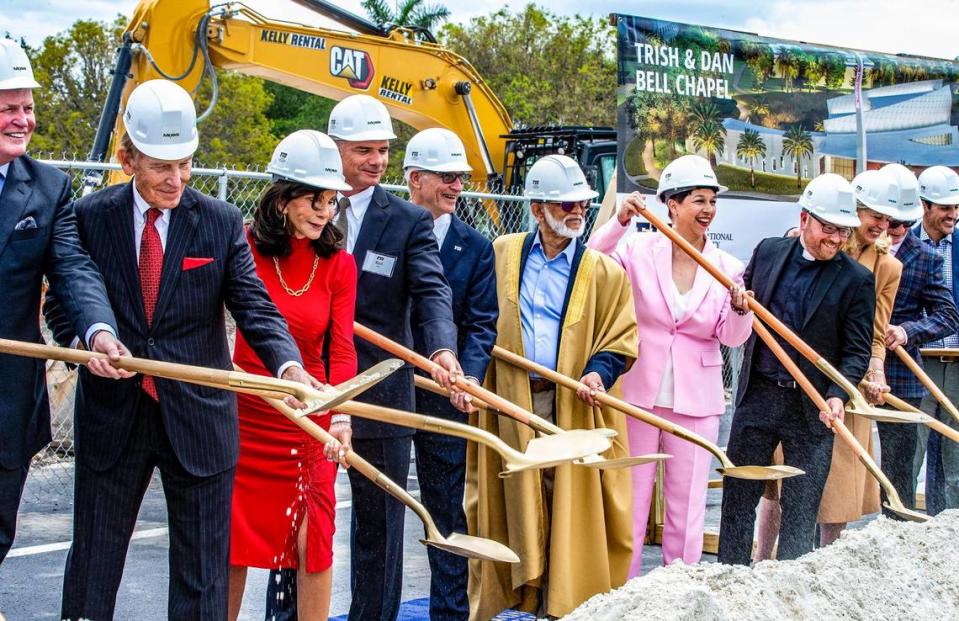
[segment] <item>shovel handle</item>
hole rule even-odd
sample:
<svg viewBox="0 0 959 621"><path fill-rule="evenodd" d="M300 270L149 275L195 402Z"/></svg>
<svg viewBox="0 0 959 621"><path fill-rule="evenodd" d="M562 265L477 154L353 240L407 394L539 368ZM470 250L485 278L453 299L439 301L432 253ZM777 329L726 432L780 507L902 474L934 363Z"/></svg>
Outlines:
<svg viewBox="0 0 959 621"><path fill-rule="evenodd" d="M953 441L959 443L959 431L932 417L927 415L922 411L894 396L887 394L884 396L885 402L902 411L919 413L924 415L924 419L923 424L934 430Z"/></svg>
<svg viewBox="0 0 959 621"><path fill-rule="evenodd" d="M902 362L920 381L930 392L943 407L955 420L959 421L959 411L952 402L932 380L902 346L898 346L894 351Z"/></svg>
<svg viewBox="0 0 959 621"><path fill-rule="evenodd" d="M735 285L734 281L727 275L707 260L702 253L647 208L640 211L641 215L689 256L727 289L732 289ZM754 298L750 296L746 297L749 308L802 355L815 364L822 357L788 327Z"/></svg>
<svg viewBox="0 0 959 621"><path fill-rule="evenodd" d="M829 411L830 409L826 401L768 330L758 319L754 319L753 329L765 343L820 411ZM850 448L856 455L859 460L879 483L886 493L891 505L902 506L901 500L892 484L871 457L841 420L836 419L831 422L831 428Z"/></svg>
<svg viewBox="0 0 959 621"><path fill-rule="evenodd" d="M733 467L732 463L719 447L705 438L691 431L604 392L598 392L592 397L603 404L685 440L698 445L717 457L725 468ZM519 368L533 372L554 383L575 391L581 388L590 389L586 385L570 377L547 368L537 363L499 346L494 346L493 355Z"/></svg>
<svg viewBox="0 0 959 621"><path fill-rule="evenodd" d="M430 373L437 369L441 368L438 364L394 341L354 321L354 333L370 343L409 363L425 372ZM510 417L525 425L530 426L532 414L490 391L469 381L457 381L457 386L469 394L484 401Z"/></svg>

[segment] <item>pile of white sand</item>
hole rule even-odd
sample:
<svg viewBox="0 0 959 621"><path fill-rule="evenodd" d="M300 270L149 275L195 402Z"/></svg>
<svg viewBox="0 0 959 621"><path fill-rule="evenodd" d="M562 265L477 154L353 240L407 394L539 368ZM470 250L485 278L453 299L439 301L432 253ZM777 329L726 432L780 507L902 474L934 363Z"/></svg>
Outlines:
<svg viewBox="0 0 959 621"><path fill-rule="evenodd" d="M752 568L704 563L689 567L678 563L652 571L614 591L591 598L564 619L569 621L678 620L859 619L959 619L959 509L945 512L926 523L897 522L880 517L861 530L846 532L836 543L792 561L765 561Z"/></svg>

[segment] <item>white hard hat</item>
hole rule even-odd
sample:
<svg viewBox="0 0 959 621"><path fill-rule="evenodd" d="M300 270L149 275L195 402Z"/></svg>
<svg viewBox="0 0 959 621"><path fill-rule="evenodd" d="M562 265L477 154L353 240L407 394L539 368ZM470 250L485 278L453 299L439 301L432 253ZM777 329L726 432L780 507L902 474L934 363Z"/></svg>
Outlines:
<svg viewBox="0 0 959 621"><path fill-rule="evenodd" d="M860 226L860 221L856 212L856 201L853 189L850 183L840 175L832 173L825 173L814 178L808 183L799 200L800 207L822 220L837 226L852 228Z"/></svg>
<svg viewBox="0 0 959 621"><path fill-rule="evenodd" d="M0 40L0 90L31 89L41 87L35 80L30 62L23 48L15 41L5 38Z"/></svg>
<svg viewBox="0 0 959 621"><path fill-rule="evenodd" d="M674 160L664 168L660 177L656 195L664 202L670 196L680 192L702 187L712 188L718 193L728 190L726 186L719 184L717 178L708 161L703 157L696 155L684 155Z"/></svg>
<svg viewBox="0 0 959 621"><path fill-rule="evenodd" d="M918 179L920 196L928 202L943 205L954 205L959 204L959 174L945 166L933 166L926 169L920 174Z"/></svg>
<svg viewBox="0 0 959 621"><path fill-rule="evenodd" d="M198 144L195 106L188 92L172 81L156 79L139 84L130 94L123 117L124 126L135 147L144 154L152 158L169 161L182 159L192 155L196 151Z"/></svg>
<svg viewBox="0 0 959 621"><path fill-rule="evenodd" d="M564 155L553 154L540 158L530 168L526 176L524 196L530 199L550 202L581 201L598 197L598 192L591 189L582 170L574 160Z"/></svg>
<svg viewBox="0 0 959 621"><path fill-rule="evenodd" d="M472 170L467 160L463 143L456 134L449 130L442 128L429 128L418 133L411 138L407 144L403 167L438 172L468 172Z"/></svg>
<svg viewBox="0 0 959 621"><path fill-rule="evenodd" d="M920 192L919 183L914 173L903 165L896 163L884 165L880 170L888 173L892 173L897 180L900 192L899 207L900 215L899 219L905 221L916 220L922 218L922 206L920 200Z"/></svg>
<svg viewBox="0 0 959 621"><path fill-rule="evenodd" d="M899 209L900 187L897 177L892 171L872 170L866 170L855 177L852 183L856 200L865 206L874 211L894 219L901 219L901 210Z"/></svg>
<svg viewBox="0 0 959 621"><path fill-rule="evenodd" d="M345 182L339 150L333 140L328 136L316 130L303 129L294 132L281 140L273 152L267 171L280 178L327 190L348 191L353 188Z"/></svg>
<svg viewBox="0 0 959 621"><path fill-rule="evenodd" d="M384 104L369 95L350 95L335 105L331 112L328 125L328 133L331 137L342 140L356 142L365 141L391 140L397 138L393 131L391 118Z"/></svg>

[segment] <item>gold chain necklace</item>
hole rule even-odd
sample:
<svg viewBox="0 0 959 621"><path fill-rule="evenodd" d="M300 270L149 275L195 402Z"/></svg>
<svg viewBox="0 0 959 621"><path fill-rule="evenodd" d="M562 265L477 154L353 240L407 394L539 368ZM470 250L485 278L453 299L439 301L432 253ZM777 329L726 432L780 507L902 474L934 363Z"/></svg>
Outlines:
<svg viewBox="0 0 959 621"><path fill-rule="evenodd" d="M278 259L273 257L274 266L281 285L288 294L294 297L300 297L309 289L314 279L319 260L319 256L315 255L311 273L305 285L300 290L293 290L285 281L282 275Z"/></svg>

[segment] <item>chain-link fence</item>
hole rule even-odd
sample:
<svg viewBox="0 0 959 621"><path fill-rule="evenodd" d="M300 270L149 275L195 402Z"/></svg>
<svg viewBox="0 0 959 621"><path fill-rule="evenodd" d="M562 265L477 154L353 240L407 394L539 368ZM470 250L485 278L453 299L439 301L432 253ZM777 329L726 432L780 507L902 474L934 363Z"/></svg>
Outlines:
<svg viewBox="0 0 959 621"><path fill-rule="evenodd" d="M50 393L53 436L51 444L33 459L33 476L43 484L32 488L37 494L60 490L66 493L72 488L72 469L63 467L73 458L73 396L76 383L76 370L68 369L62 362L47 362L48 389ZM464 193L457 208L457 215L491 239L503 234L529 230L530 218L527 203L521 196L495 193L479 183L472 182ZM193 168L190 185L196 190L237 205L248 219L252 216L261 194L270 182L270 175L262 172L236 170L224 168ZM119 165L61 159L44 161L71 175L74 199L83 196L85 182L93 191L108 183L109 174L119 172ZM738 355L724 355L724 377L728 397L738 366ZM402 179L384 182L385 189L405 197L408 192ZM593 227L599 205L593 204L586 215L587 235ZM49 333L44 333L47 340L52 342Z"/></svg>

